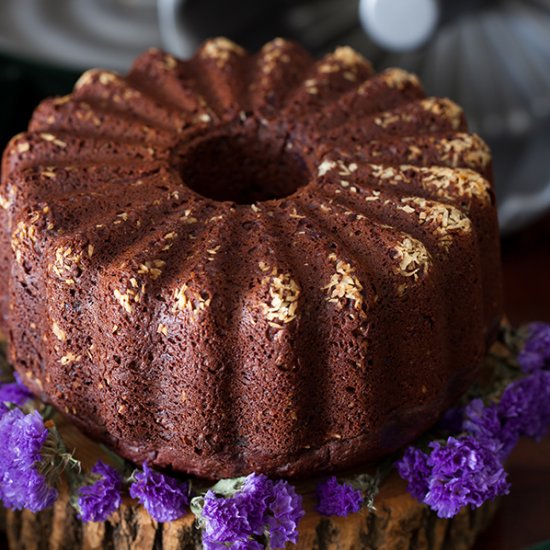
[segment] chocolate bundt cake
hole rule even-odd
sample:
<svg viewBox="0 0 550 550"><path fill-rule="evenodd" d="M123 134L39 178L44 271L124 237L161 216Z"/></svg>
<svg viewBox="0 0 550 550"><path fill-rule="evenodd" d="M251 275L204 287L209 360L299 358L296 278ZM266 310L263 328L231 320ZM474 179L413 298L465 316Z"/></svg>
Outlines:
<svg viewBox="0 0 550 550"><path fill-rule="evenodd" d="M83 429L128 458L212 478L233 476L255 471L287 476L334 470L378 458L402 446L432 425L472 382L501 317L498 235L489 150L479 137L467 133L463 111L450 100L426 97L416 77L396 68L375 75L368 61L345 46L317 61L295 44L277 38L253 55L221 37L205 43L191 60L181 61L156 49L141 55L125 78L104 70L90 70L81 77L71 95L44 101L35 111L28 131L13 138L3 156L1 197L3 325L9 337L11 359L22 378L37 395L62 410Z"/></svg>

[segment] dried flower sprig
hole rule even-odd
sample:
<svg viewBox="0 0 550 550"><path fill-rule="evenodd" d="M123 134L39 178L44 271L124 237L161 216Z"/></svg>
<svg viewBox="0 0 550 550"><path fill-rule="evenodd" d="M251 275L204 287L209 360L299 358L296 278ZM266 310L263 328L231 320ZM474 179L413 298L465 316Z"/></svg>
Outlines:
<svg viewBox="0 0 550 550"><path fill-rule="evenodd" d="M153 519L160 522L166 522L173 521L181 517L187 512L189 504L189 493L190 485L186 482L181 482L174 478L151 469L145 461L142 471L136 470L133 475L129 491L131 497L138 499L148 512Z"/></svg>
<svg viewBox="0 0 550 550"><path fill-rule="evenodd" d="M458 432L446 440L430 442L428 446L430 450L426 452L414 446L407 448L403 456L395 465L402 478L408 481L408 490L414 497L431 507L441 517L452 517L464 506L479 507L485 502L508 492L510 487L502 464L521 437L529 437L538 440L546 434L550 425L550 325L535 323L523 331L528 335L522 344L515 335L509 333L508 338L519 350L516 363L513 356L500 361L493 384L485 392L486 398L475 397L460 407L453 408L440 426L446 431ZM480 392L476 388L474 396Z"/></svg>
<svg viewBox="0 0 550 550"><path fill-rule="evenodd" d="M3 414L0 420L0 497L6 507L17 509L25 508L37 512L49 507L57 500L58 493L56 487L59 475L58 463L62 460L58 452L59 448L55 433L46 426L41 415L36 411L25 415L19 408L12 408Z"/></svg>
<svg viewBox="0 0 550 550"><path fill-rule="evenodd" d="M209 489L204 496L196 497L191 501L191 508L203 530L203 543L205 548L222 548L229 546L237 548L263 548L265 542L273 549L284 548L288 542L296 543L298 535L298 524L303 515L302 498L288 482L283 480L273 481L264 475L251 474L247 477L230 480L222 480Z"/></svg>
<svg viewBox="0 0 550 550"><path fill-rule="evenodd" d="M119 508L121 501L121 492L123 485L123 481L121 476L117 470L99 460L92 469L89 475L84 478L83 483L77 491L75 507L81 520L86 522L90 521L99 522L105 521L111 514Z"/></svg>

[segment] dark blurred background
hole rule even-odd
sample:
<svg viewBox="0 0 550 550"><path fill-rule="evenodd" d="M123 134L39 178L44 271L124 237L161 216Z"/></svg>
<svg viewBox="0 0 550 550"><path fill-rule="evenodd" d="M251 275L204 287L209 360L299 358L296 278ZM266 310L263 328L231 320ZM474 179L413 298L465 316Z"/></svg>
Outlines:
<svg viewBox="0 0 550 550"><path fill-rule="evenodd" d="M253 51L277 35L297 40L318 56L340 45L349 44L370 59L377 69L392 65L418 73L429 95L451 97L465 108L471 129L481 134L493 150L500 223L503 236L503 264L506 312L514 325L536 319L550 322L550 0L129 0L0 0L0 150L12 135L24 129L35 106L43 97L68 94L80 72L95 65L124 72L139 53L151 46L161 47L178 56L188 57L204 39L223 34ZM540 446L524 443L513 456L510 469L514 490L505 500L492 527L478 545L479 549L516 550L550 537L550 438Z"/></svg>

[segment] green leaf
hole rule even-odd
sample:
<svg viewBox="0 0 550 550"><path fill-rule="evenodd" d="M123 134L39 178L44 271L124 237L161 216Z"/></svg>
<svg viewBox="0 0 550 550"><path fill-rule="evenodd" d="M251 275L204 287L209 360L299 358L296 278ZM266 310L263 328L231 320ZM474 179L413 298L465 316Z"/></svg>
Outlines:
<svg viewBox="0 0 550 550"><path fill-rule="evenodd" d="M193 514L196 518L199 527L203 527L204 522L202 512L204 505L204 496L197 496L192 498L190 504L190 509Z"/></svg>
<svg viewBox="0 0 550 550"><path fill-rule="evenodd" d="M211 487L211 490L217 495L225 497L231 497L241 489L244 484L246 477L244 476L242 477L234 478L230 478L219 480L215 485Z"/></svg>

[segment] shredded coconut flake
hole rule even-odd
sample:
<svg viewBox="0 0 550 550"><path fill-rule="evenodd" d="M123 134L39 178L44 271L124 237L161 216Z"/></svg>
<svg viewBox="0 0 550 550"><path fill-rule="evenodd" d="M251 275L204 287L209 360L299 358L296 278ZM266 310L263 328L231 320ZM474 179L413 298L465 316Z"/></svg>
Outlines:
<svg viewBox="0 0 550 550"><path fill-rule="evenodd" d="M348 263L338 259L333 253L328 258L335 264L336 272L331 277L330 282L321 289L327 291L327 301L338 304L339 307L344 307L345 300L349 300L353 306L353 308L365 316L365 305L362 292L364 288L355 273L355 268Z"/></svg>
<svg viewBox="0 0 550 550"><path fill-rule="evenodd" d="M431 258L429 253L423 244L419 241L409 236L406 236L391 249L390 253L395 262L394 272L405 277L411 277L414 281L418 280L419 276L427 274L431 263Z"/></svg>
<svg viewBox="0 0 550 550"><path fill-rule="evenodd" d="M262 307L267 319L271 322L278 321L284 323L289 323L295 319L297 315L298 300L300 295L300 288L288 273L280 273L273 267L271 274L263 279L263 283L269 285L269 293L270 299L268 303L262 303ZM265 272L266 271L260 264L260 269Z"/></svg>

